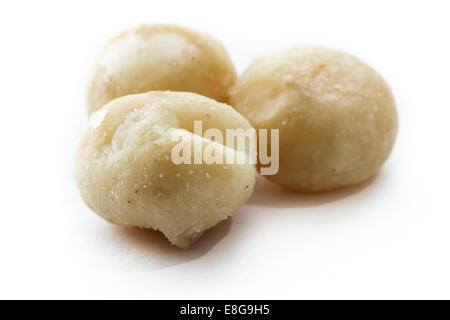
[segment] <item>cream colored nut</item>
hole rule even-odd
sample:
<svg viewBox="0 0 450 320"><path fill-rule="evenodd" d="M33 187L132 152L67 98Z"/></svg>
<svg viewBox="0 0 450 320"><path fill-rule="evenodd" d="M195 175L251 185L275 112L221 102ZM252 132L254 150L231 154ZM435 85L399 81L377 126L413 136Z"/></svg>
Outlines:
<svg viewBox="0 0 450 320"><path fill-rule="evenodd" d="M358 59L348 54L321 47L298 46L282 52L264 56L255 60L239 79L235 87L231 90L229 103L247 118L256 129L263 128L280 129L279 174L266 177L277 183L298 190L308 191L327 190L358 183L372 176L388 157L393 146L397 131L397 112L390 88L378 73Z"/></svg>
<svg viewBox="0 0 450 320"><path fill-rule="evenodd" d="M123 32L111 40L105 47L97 59L94 65L88 87L87 96L88 113L94 112L113 99L129 94L142 93L153 90L164 90L193 92L201 94L221 102L226 102L229 88L236 82L236 75L234 67L223 45L209 36L183 27L170 25L145 25Z"/></svg>
<svg viewBox="0 0 450 320"><path fill-rule="evenodd" d="M88 131L82 138L76 153L76 178L79 189L87 205L101 217L120 225L159 229L173 245L186 248L205 231L225 219L248 199L253 190L256 170L253 164L175 164L171 157L172 148L179 142L173 140L172 135L175 129L190 143L197 139L203 142L203 148L217 143L192 133L194 120L201 120L203 129L216 128L225 134L225 129L253 129L248 121L231 107L208 98L192 93L154 91L148 93L125 96L112 101L91 116ZM219 144L216 152L236 151Z"/></svg>

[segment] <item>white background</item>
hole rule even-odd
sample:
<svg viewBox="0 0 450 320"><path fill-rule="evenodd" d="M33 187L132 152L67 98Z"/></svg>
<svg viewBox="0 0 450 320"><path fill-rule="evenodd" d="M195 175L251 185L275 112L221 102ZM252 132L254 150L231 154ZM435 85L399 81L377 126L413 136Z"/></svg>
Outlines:
<svg viewBox="0 0 450 320"><path fill-rule="evenodd" d="M0 102L1 106L0 211L0 298L350 298L450 298L450 170L449 135L450 97L450 25L448 1L218 1L127 1L7 1L0 3ZM223 41L240 73L258 55L286 48L295 44L318 44L346 51L357 56L377 69L392 87L397 102L400 119L399 135L392 155L377 177L363 186L317 195L290 193L259 179L253 197L231 219L210 231L190 250L172 248L157 232L122 229L106 223L89 210L81 200L73 180L73 155L77 142L87 123L84 96L89 66L107 40L122 30L139 24L160 22L181 24L205 31Z"/></svg>

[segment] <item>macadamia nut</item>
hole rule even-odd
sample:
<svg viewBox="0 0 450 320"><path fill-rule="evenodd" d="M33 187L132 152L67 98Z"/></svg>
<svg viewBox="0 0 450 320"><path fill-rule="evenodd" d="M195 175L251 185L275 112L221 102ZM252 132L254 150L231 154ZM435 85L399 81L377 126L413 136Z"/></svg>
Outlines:
<svg viewBox="0 0 450 320"><path fill-rule="evenodd" d="M223 45L209 36L186 28L170 25L143 25L120 34L111 40L101 52L94 65L88 87L87 98L88 112L90 113L99 109L108 102L116 98L129 94L142 93L153 90L165 90L195 92L222 102L226 101L229 88L236 82L236 75L234 67Z"/></svg>
<svg viewBox="0 0 450 320"><path fill-rule="evenodd" d="M180 141L174 141L173 136L174 130L189 144L200 141L203 149L215 144L215 152L238 152L223 145L193 133L193 121L202 121L203 129L214 128L223 132L227 129L253 129L248 121L231 107L213 100L193 93L152 91L148 93L125 96L112 101L96 112L92 114L87 132L82 138L76 153L76 178L79 189L87 205L101 217L120 225L159 229L173 245L186 248L205 231L225 219L248 199L253 190L256 170L253 164L176 164L172 161L171 154L174 147Z"/></svg>
<svg viewBox="0 0 450 320"><path fill-rule="evenodd" d="M360 60L348 54L320 47L298 46L285 51L265 56L255 60L238 80L230 95L229 103L247 118L255 128L273 128L280 129L280 137L279 172L275 175L266 177L277 183L297 190L310 191L327 190L358 183L372 176L384 162L390 153L394 143L397 131L397 114L393 96L389 87L379 74Z"/></svg>

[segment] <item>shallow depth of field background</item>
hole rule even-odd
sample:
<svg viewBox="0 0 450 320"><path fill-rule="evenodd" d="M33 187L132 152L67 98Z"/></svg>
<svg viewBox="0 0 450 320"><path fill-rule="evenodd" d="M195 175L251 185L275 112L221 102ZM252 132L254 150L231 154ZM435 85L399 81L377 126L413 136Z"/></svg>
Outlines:
<svg viewBox="0 0 450 320"><path fill-rule="evenodd" d="M0 102L2 106L1 130L0 298L364 298L450 298L450 211L448 183L450 179L449 125L450 45L448 40L450 4L446 1L104 1L78 2L43 1L16 1L0 3ZM172 247L156 232L123 229L106 223L89 210L82 201L73 179L73 155L77 142L87 124L84 96L89 67L104 44L119 31L142 23L176 23L207 32L225 44L240 74L256 56L300 44L322 45L352 53L372 66L391 84L399 112L399 133L393 153L377 177L360 186L322 194L299 194L285 191L259 178L253 197L231 219L210 231L192 248L184 251Z"/></svg>

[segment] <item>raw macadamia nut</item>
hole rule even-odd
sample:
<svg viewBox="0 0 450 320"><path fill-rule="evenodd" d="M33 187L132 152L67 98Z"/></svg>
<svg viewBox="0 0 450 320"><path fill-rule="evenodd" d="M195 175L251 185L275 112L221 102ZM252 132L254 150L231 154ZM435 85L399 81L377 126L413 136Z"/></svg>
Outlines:
<svg viewBox="0 0 450 320"><path fill-rule="evenodd" d="M298 190L308 191L327 190L355 184L372 176L388 157L393 146L397 131L397 113L392 93L388 85L376 71L355 57L341 52L320 47L298 46L282 52L257 58L238 80L236 86L231 90L229 103L247 118L256 129L263 128L279 129L279 172L275 175L266 177L277 183Z"/></svg>
<svg viewBox="0 0 450 320"><path fill-rule="evenodd" d="M88 131L82 138L76 153L76 178L79 189L87 205L101 217L120 225L159 229L173 245L186 248L207 229L225 219L248 199L253 190L256 170L254 164L177 164L172 161L172 149L182 141L192 146L195 141L201 143L201 150L213 146L216 153L238 152L214 141L193 134L193 121L202 121L203 131L213 127L224 133L226 129L253 129L248 121L231 107L213 100L193 93L153 91L149 93L130 95L113 100L91 116ZM174 137L174 132L182 138L179 142Z"/></svg>
<svg viewBox="0 0 450 320"><path fill-rule="evenodd" d="M143 25L120 34L111 40L103 50L95 62L88 87L87 98L88 112L90 113L99 109L108 102L124 95L147 92L153 90L165 90L195 92L222 102L226 101L229 88L236 82L236 75L234 67L223 45L207 35L183 27L168 25Z"/></svg>

